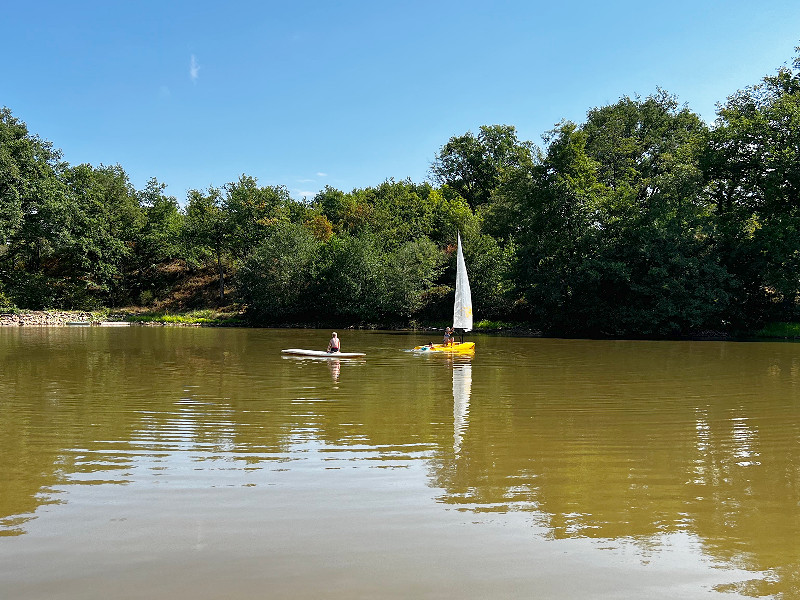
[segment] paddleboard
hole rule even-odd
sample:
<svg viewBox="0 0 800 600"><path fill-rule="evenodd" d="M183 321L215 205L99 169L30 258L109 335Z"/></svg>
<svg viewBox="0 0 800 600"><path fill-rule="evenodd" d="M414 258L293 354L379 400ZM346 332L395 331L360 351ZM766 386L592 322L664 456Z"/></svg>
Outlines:
<svg viewBox="0 0 800 600"><path fill-rule="evenodd" d="M330 352L314 350L300 349L293 349L285 349L281 351L284 354L296 356L304 356L320 358L340 359L345 358L356 358L365 356L365 353L351 352Z"/></svg>

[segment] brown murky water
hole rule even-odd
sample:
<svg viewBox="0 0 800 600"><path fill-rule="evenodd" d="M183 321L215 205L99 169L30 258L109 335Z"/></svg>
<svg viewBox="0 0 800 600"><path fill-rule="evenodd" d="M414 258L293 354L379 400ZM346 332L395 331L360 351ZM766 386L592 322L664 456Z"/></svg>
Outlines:
<svg viewBox="0 0 800 600"><path fill-rule="evenodd" d="M367 352L364 361L334 361L283 358L281 347L325 348L329 331L128 327L124 328L0 328L0 596L13 599L422 598L673 599L763 597L800 598L800 345L784 343L594 341L476 337L477 351L471 360L417 355L401 351L434 337L378 332L341 332L343 349Z"/></svg>

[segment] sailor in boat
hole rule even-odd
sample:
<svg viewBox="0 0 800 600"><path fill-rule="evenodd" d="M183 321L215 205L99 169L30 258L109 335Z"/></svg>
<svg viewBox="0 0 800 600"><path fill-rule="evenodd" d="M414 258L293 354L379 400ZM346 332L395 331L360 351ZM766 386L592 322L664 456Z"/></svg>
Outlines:
<svg viewBox="0 0 800 600"><path fill-rule="evenodd" d="M443 345L452 345L453 343L453 332L451 328L450 327L446 327L445 332L443 338Z"/></svg>
<svg viewBox="0 0 800 600"><path fill-rule="evenodd" d="M327 348L327 352L331 353L336 352L340 352L340 340L338 337L336 332L333 332L331 340L330 340Z"/></svg>

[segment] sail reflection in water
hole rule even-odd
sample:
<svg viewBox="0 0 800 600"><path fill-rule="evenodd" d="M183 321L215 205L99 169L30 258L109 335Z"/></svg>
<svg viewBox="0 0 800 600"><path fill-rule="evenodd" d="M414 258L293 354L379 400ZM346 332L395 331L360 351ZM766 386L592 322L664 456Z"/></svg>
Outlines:
<svg viewBox="0 0 800 600"><path fill-rule="evenodd" d="M462 437L468 426L468 418L472 379L472 366L470 362L453 364L453 388L454 410L454 425L453 446L454 454L458 455L461 449Z"/></svg>

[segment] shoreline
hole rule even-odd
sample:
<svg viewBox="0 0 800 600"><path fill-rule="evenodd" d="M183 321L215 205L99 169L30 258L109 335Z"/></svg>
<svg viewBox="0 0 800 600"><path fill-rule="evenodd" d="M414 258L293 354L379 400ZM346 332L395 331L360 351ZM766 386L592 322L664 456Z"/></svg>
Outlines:
<svg viewBox="0 0 800 600"><path fill-rule="evenodd" d="M85 311L69 311L51 310L49 311L20 311L0 313L0 327L9 326L67 326L68 323L86 323L91 324L99 321L93 313Z"/></svg>
<svg viewBox="0 0 800 600"><path fill-rule="evenodd" d="M231 313L227 313L228 318L192 318L186 314L169 315L151 320L144 318L141 311L124 309L113 311L106 310L92 311L60 310L17 310L0 313L0 327L58 327L81 326L119 327L128 326L163 327L256 327L243 318L243 313L239 313L236 319L230 320ZM800 336L773 335L767 336L754 334L736 335L720 331L700 331L676 338L665 338L630 336L621 337L567 336L554 336L564 339L606 339L712 341L751 341L755 339L788 341L799 340ZM403 332L438 332L444 327L423 325L409 326L346 325L285 323L259 327L297 329L320 328L336 328L344 330L381 330ZM508 324L508 327L485 328L474 328L472 333L518 337L546 337L539 331L519 325Z"/></svg>
<svg viewBox="0 0 800 600"><path fill-rule="evenodd" d="M54 327L87 326L212 327L232 327L279 329L322 329L361 330L378 330L402 332L441 332L445 325L439 326L428 325L404 326L392 325L380 326L372 324L352 325L336 325L328 323L285 323L259 326L253 325L244 319L238 320L205 318L195 319L183 319L181 314L171 315L167 318L145 319L140 311L119 310L115 312L103 311L43 310L17 310L6 312L0 312L0 327ZM477 333L518 337L542 337L541 332L529 328L509 326L511 327L473 329L473 333Z"/></svg>
<svg viewBox="0 0 800 600"><path fill-rule="evenodd" d="M177 323L158 321L137 321L128 319L129 314L124 312L116 313L103 313L87 311L49 310L35 311L20 310L12 312L0 312L0 327L41 327L102 326L110 327L119 326L202 326L202 323Z"/></svg>

